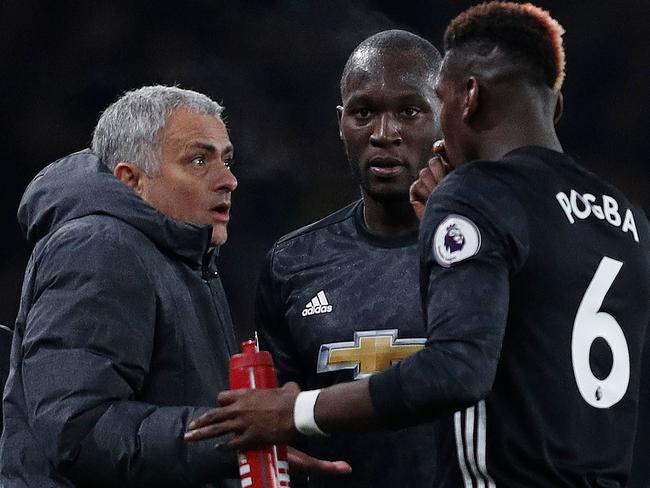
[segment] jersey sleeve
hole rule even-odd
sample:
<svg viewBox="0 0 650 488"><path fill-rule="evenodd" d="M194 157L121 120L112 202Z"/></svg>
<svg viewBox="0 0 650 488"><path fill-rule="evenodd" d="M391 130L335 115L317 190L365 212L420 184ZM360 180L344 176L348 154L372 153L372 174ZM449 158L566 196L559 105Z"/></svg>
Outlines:
<svg viewBox="0 0 650 488"><path fill-rule="evenodd" d="M476 168L461 168L447 178L430 196L420 230L420 284L428 334L426 348L370 379L370 391L374 407L394 424L407 424L448 414L475 403L489 394L494 380L506 324L509 299L510 277L525 261L527 253L527 225L524 211L514 194L499 179Z"/></svg>
<svg viewBox="0 0 650 488"><path fill-rule="evenodd" d="M282 283L274 269L277 243L268 253L258 284L255 305L255 324L260 342L260 349L268 351L272 354L280 385L293 380L304 386L304 369L300 363L299 356L294 344L285 314L286 307L282 297Z"/></svg>

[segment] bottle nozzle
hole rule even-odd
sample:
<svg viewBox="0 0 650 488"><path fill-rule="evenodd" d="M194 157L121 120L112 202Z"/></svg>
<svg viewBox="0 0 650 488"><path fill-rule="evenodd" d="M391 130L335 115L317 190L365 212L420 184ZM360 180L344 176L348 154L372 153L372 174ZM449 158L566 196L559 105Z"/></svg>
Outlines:
<svg viewBox="0 0 650 488"><path fill-rule="evenodd" d="M248 354L258 352L258 349L257 342L253 340L249 340L244 342L241 344L242 351L244 354Z"/></svg>

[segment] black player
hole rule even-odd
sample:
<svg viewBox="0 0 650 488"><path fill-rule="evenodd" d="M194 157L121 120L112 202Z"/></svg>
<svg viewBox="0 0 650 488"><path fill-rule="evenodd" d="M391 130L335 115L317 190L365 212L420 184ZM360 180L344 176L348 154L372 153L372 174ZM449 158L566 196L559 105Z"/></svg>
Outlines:
<svg viewBox="0 0 650 488"><path fill-rule="evenodd" d="M419 36L400 30L390 30L373 35L357 46L347 61L341 80L342 106L337 107L340 132L353 173L360 185L362 198L322 220L283 237L271 249L259 284L256 317L262 347L272 352L281 382L295 381L305 390L368 377L422 348L427 337L419 295L417 237L418 221L409 202L409 188L429 159L434 141L440 137L438 120L439 105L433 88L442 58L435 47ZM352 474L336 480L337 486L429 486L434 470L434 427L426 425L390 432L377 432L310 439L306 448L324 458L345 459L353 468ZM330 486L333 480L312 475L308 486Z"/></svg>
<svg viewBox="0 0 650 488"><path fill-rule="evenodd" d="M296 429L306 433L412 422L445 415L449 429L448 445L455 445L455 453L438 466L438 486L581 487L625 486L628 481L637 419L641 357L650 314L650 230L646 216L619 191L583 169L563 153L553 125L563 105L559 91L565 70L560 26L545 12L529 4L493 2L471 8L452 21L445 34L445 56L436 89L442 103L441 122L449 161L456 168L431 195L421 229L421 288L430 334L427 347L367 381L336 385L319 393L301 392L291 385L271 392L225 392L219 397L222 406L193 425L194 438L226 431L237 433L230 445L236 447L294 437ZM264 425L274 418L273 430Z"/></svg>

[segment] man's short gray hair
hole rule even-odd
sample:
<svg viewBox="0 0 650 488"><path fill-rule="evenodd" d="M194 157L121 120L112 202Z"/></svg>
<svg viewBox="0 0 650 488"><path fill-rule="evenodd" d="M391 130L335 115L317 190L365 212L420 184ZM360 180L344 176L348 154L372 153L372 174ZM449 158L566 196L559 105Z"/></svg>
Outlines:
<svg viewBox="0 0 650 488"><path fill-rule="evenodd" d="M167 119L175 109L184 109L206 115L210 115L220 120L223 107L205 95L194 91L168 86L157 85L144 87L127 92L103 112L94 130L91 148L112 172L120 161L129 162L141 168L150 176L158 173L160 167L161 149L161 135Z"/></svg>

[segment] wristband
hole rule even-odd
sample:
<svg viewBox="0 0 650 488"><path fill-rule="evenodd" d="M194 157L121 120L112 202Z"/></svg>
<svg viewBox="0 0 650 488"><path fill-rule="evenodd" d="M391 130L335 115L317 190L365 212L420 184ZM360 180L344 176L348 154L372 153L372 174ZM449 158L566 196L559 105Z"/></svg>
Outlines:
<svg viewBox="0 0 650 488"><path fill-rule="evenodd" d="M294 424L297 431L302 434L308 436L318 435L323 436L327 436L327 434L320 429L316 423L314 416L315 403L321 390L313 390L300 392L296 398L294 405L293 418L294 416Z"/></svg>

